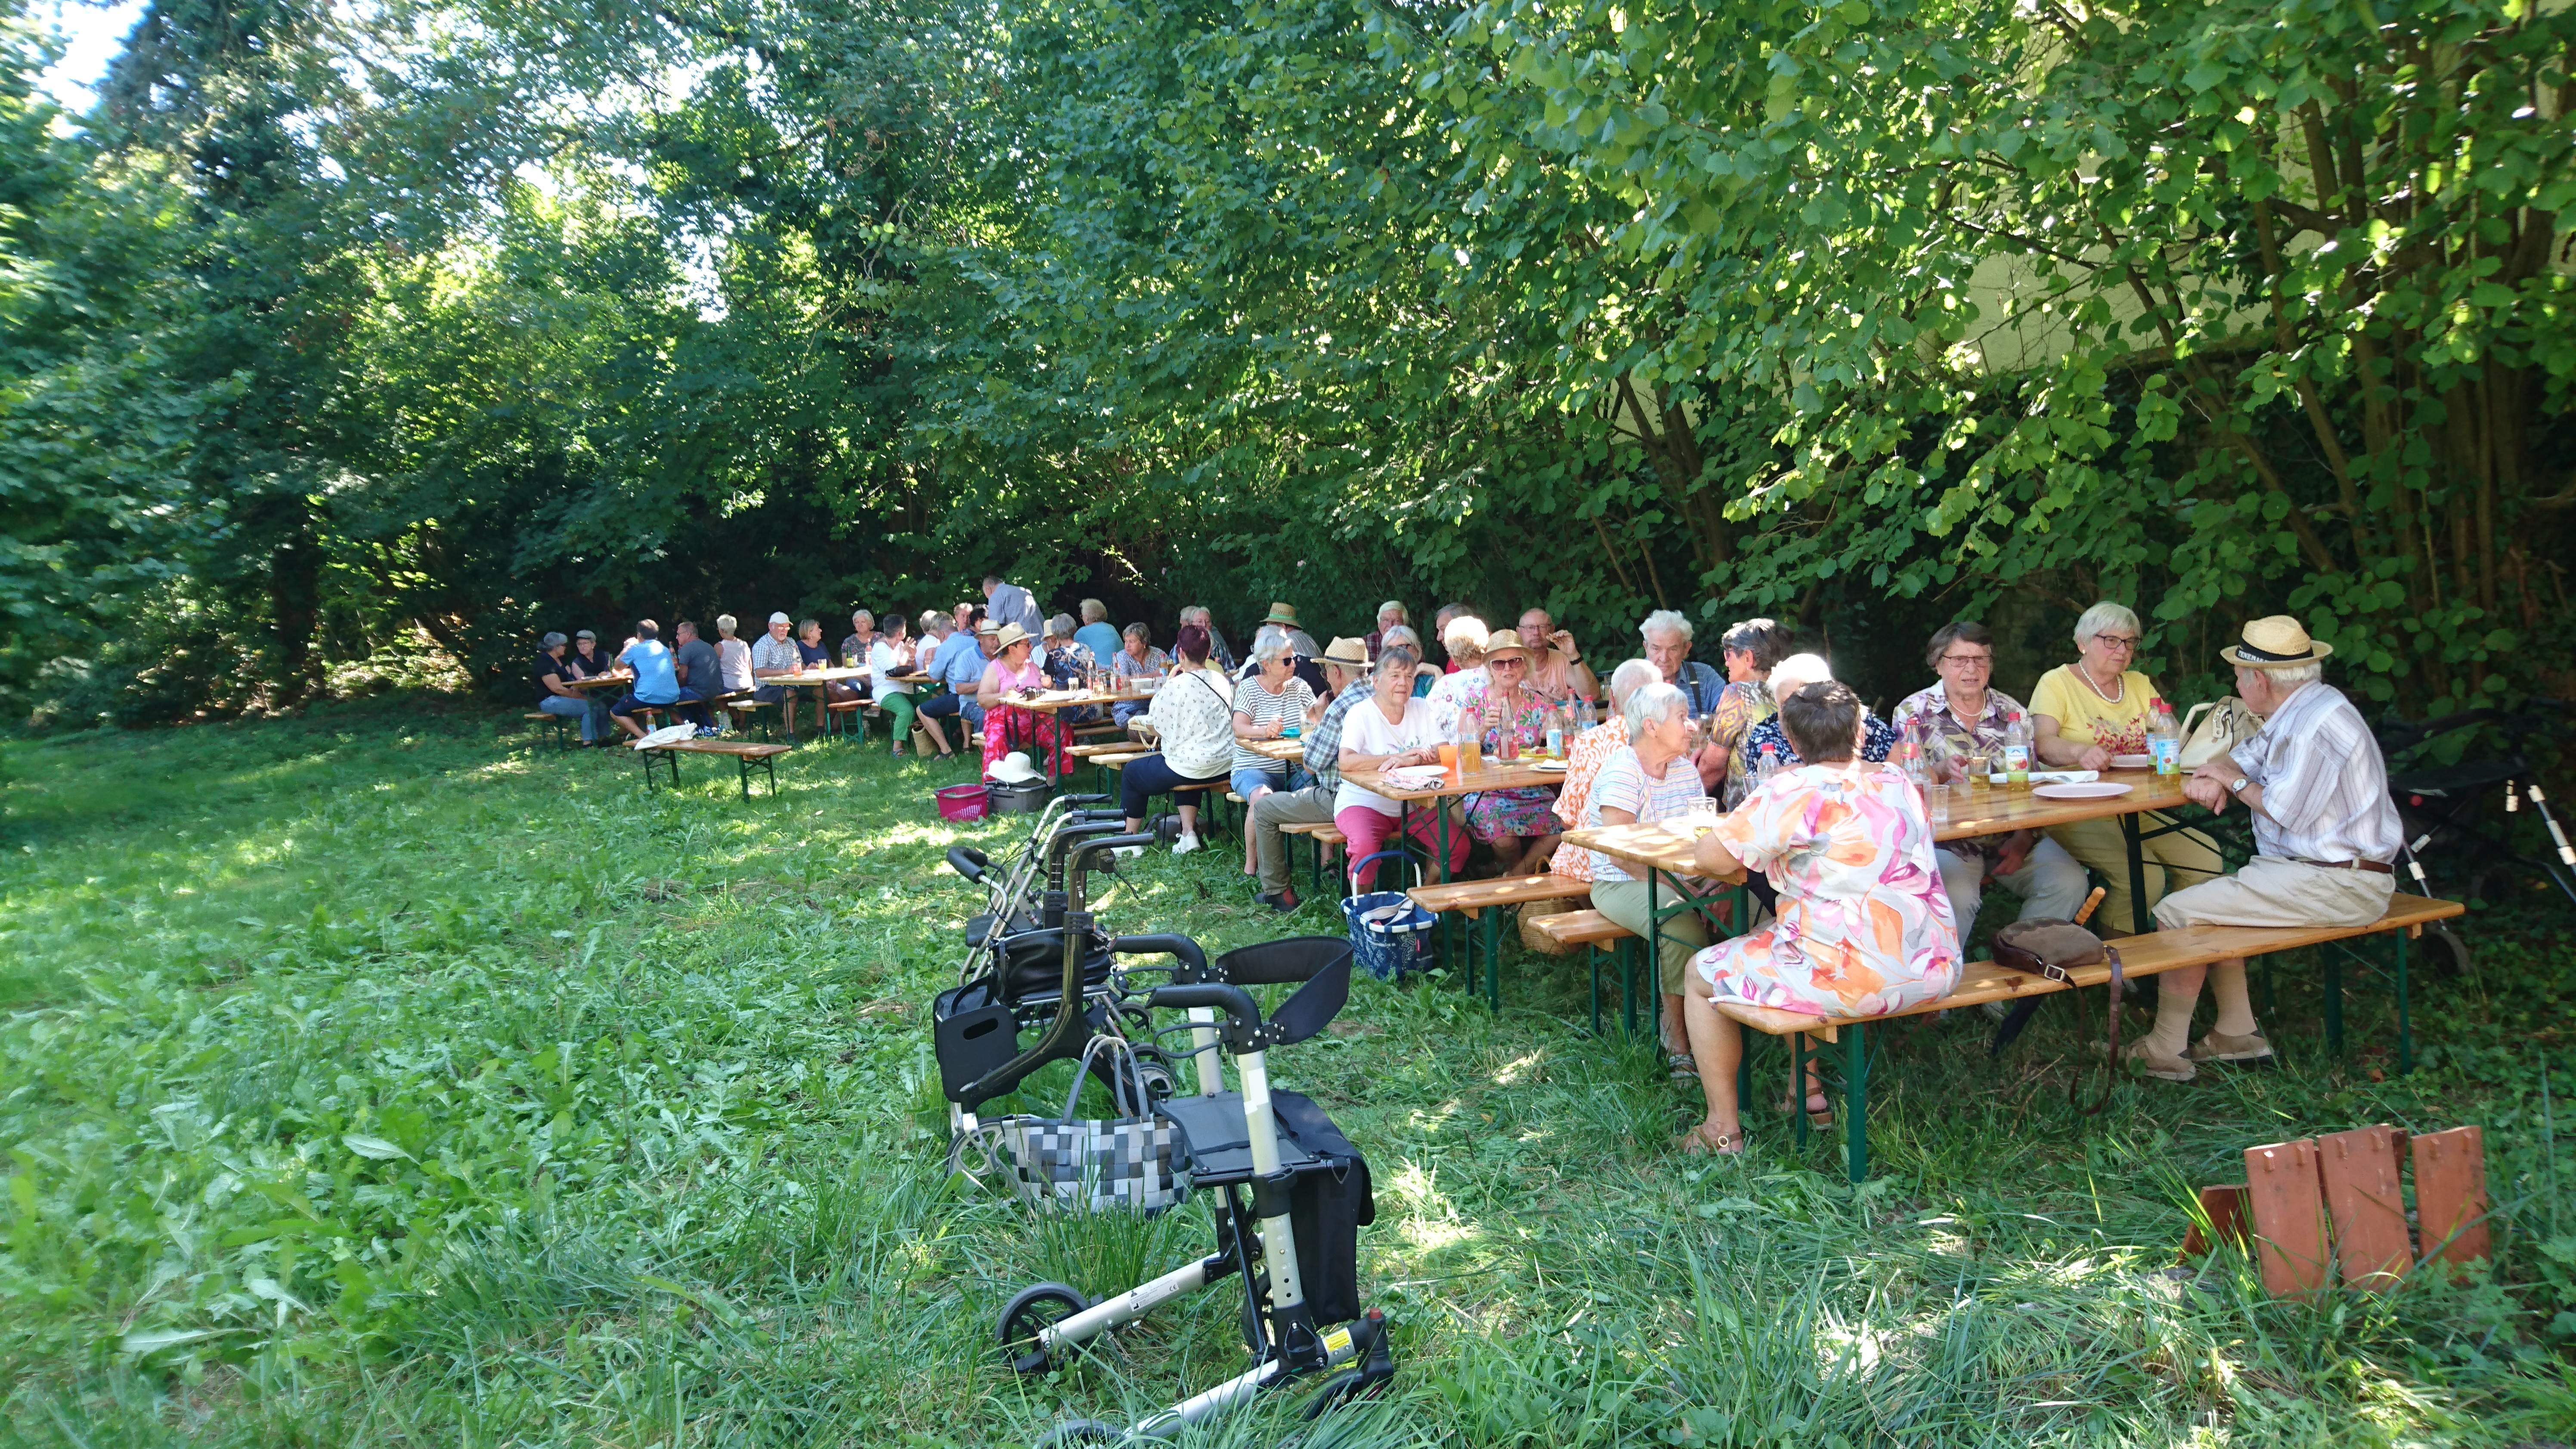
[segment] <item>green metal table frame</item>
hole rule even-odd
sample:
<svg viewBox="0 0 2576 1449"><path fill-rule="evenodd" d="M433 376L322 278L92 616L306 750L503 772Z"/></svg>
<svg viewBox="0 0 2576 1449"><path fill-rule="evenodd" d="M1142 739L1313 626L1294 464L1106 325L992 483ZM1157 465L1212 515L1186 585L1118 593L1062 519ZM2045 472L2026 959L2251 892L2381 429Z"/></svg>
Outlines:
<svg viewBox="0 0 2576 1449"><path fill-rule="evenodd" d="M676 790L680 783L676 760L683 751L664 748L633 751L642 759L645 783L649 795L657 786L655 757L662 757L667 766L670 788ZM766 771L770 793L774 798L777 792L774 754L755 756L728 752L738 765L742 797L747 801L752 798L750 788L750 770L755 761ZM703 751L690 751L686 753L708 753Z"/></svg>

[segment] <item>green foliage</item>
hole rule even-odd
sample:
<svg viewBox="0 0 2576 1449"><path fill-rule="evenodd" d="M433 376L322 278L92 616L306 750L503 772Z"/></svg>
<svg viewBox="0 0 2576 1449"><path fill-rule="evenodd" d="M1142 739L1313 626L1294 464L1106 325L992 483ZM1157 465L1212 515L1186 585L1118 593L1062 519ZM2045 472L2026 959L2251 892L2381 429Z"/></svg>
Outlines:
<svg viewBox="0 0 2576 1449"><path fill-rule="evenodd" d="M12 866L0 891L0 1297L11 1436L33 1444L711 1440L949 1445L1027 1442L1067 1412L1119 1418L1241 1363L1227 1294L1188 1299L1042 1381L1015 1380L992 1349L991 1316L1019 1285L1053 1277L1098 1294L1211 1247L1205 1216L1041 1219L945 1180L922 1004L949 979L967 894L939 862L951 842L1007 846L1019 819L948 827L922 801L943 776L871 746L808 746L782 764L782 795L742 803L730 778L690 767L682 791L648 796L613 751L561 756L405 700L398 708L10 746L0 813ZM2044 1017L2007 1063L1988 1066L1971 1023L1889 1032L1875 1073L1877 1178L1854 1194L1823 1137L1798 1153L1783 1119L1757 1112L1748 1162L1686 1161L1660 1146L1689 1108L1646 1043L1584 1037L1580 966L1511 954L1499 1016L1446 982L1360 989L1334 1030L1273 1058L1277 1080L1322 1100L1372 1160L1380 1218L1363 1236L1365 1292L1397 1325L1396 1401L1312 1444L2159 1443L2222 1430L2232 1442L2516 1444L2563 1436L2570 1419L2554 1317L2568 1308L2560 1153L2539 1067L2563 1081L2575 980L2566 922L2532 900L2472 916L2483 979L2416 983L2421 1072L2387 1080L2388 1002L2356 991L2351 1062L2325 1055L2308 963L2281 962L2283 1070L2122 1090L2107 1126L2065 1112L2065 1075L2081 1063L2072 1015ZM2419 1128L2485 1122L2501 1253L2496 1272L2308 1305L2271 1302L2239 1256L2169 1276L2190 1185L2234 1179L2245 1144L2381 1119ZM1218 948L1338 923L1320 903L1285 924L1247 901L1224 851L1137 861L1098 904L1113 925L1184 930ZM1296 1428L1287 1397L1188 1442L1271 1445ZM1777 1052L1757 1059L1757 1089L1777 1087Z"/></svg>

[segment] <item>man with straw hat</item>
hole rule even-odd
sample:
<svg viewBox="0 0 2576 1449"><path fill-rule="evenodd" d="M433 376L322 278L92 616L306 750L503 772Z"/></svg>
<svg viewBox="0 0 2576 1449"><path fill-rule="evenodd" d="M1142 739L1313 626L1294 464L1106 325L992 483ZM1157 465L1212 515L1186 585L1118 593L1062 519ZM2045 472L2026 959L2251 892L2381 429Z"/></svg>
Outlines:
<svg viewBox="0 0 2576 1449"><path fill-rule="evenodd" d="M2402 843L2402 828L2387 786L2385 763L2372 732L2349 698L2321 681L2322 661L2334 651L2290 616L2270 616L2246 624L2239 644L2219 651L2234 668L2237 693L2265 723L2255 737L2198 769L2183 785L2187 797L2217 813L2239 802L2251 813L2258 854L2242 870L2167 894L2153 909L2160 930L2207 924L2264 927L2367 925L2383 915L2394 888L2393 861ZM2156 1026L2127 1053L2147 1075L2174 1081L2191 1081L2200 1062L2265 1062L2273 1054L2252 1013L2242 958L2162 974ZM2191 1017L2204 975L2210 980L2219 1010L2211 1031L2185 1053Z"/></svg>
<svg viewBox="0 0 2576 1449"><path fill-rule="evenodd" d="M1259 883L1256 900L1284 914L1300 904L1290 882L1289 859L1281 826L1292 824L1332 824L1340 777L1338 766L1344 720L1352 706L1370 698L1370 654L1363 640L1337 637L1317 659L1325 674L1330 693L1319 695L1304 719L1302 763L1308 780L1303 788L1264 794L1251 807Z"/></svg>
<svg viewBox="0 0 2576 1449"><path fill-rule="evenodd" d="M1299 657L1311 659L1319 657L1321 652L1312 636L1299 627L1296 608L1286 603L1273 601L1263 621L1264 625L1276 625L1286 632L1292 649Z"/></svg>

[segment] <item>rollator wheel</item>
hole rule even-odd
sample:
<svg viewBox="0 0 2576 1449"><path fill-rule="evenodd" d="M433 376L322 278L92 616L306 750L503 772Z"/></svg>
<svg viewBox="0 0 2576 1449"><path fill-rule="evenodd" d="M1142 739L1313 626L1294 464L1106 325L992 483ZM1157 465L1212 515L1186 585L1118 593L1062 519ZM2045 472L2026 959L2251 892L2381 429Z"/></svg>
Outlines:
<svg viewBox="0 0 2576 1449"><path fill-rule="evenodd" d="M2474 969L2473 957L2469 946L2446 922L2427 923L2421 941L2426 953L2426 964L2431 974L2446 979L2460 979L2471 975Z"/></svg>
<svg viewBox="0 0 2576 1449"><path fill-rule="evenodd" d="M1066 1284L1047 1282L1024 1289L1007 1303L999 1318L999 1339L1005 1358L1016 1371L1025 1374L1043 1373L1057 1367L1062 1357L1047 1352L1038 1342L1039 1331L1087 1309L1093 1304L1084 1294Z"/></svg>

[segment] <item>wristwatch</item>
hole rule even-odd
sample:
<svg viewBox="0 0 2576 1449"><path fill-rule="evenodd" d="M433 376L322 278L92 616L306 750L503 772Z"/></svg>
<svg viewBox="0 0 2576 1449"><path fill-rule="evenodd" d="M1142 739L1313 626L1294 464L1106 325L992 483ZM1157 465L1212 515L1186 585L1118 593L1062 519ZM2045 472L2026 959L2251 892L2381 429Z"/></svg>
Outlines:
<svg viewBox="0 0 2576 1449"><path fill-rule="evenodd" d="M2232 796L2241 794L2252 782L2249 776L2240 776L2227 786Z"/></svg>

